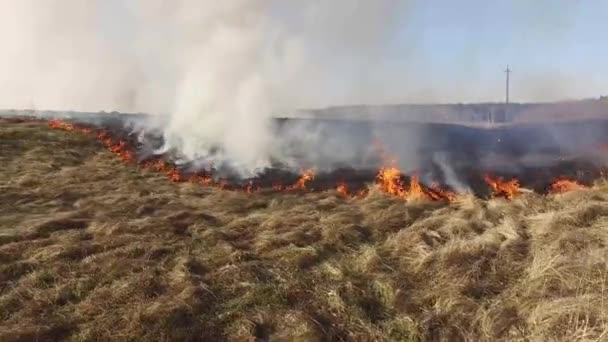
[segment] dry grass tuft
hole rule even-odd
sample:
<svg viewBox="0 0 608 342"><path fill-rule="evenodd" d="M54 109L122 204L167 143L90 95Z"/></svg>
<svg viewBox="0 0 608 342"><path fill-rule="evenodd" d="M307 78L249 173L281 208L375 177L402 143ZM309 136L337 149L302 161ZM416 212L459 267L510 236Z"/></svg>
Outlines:
<svg viewBox="0 0 608 342"><path fill-rule="evenodd" d="M403 202L374 190L365 199L343 199L334 192L304 194L227 192L185 184L171 184L161 175L124 165L93 140L74 133L50 130L41 124L0 124L0 331L0 340L20 341L43 340L312 340L488 341L513 340L595 341L608 339L608 305L605 294L608 283L608 186L600 182L592 189L545 197L528 193L512 201L484 200L465 196L452 203Z"/></svg>

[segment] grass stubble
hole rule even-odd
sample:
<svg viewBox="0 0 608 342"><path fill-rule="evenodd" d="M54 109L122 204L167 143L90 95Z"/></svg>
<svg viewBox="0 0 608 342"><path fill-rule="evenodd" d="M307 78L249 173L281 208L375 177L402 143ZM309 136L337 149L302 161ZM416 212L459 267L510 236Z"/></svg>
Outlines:
<svg viewBox="0 0 608 342"><path fill-rule="evenodd" d="M483 200L465 195L453 203L405 202L373 190L365 199L344 199L333 191L319 193L233 192L187 184L172 184L162 175L123 164L95 140L77 133L52 130L40 123L0 123L0 341L91 340L240 340L301 341L346 340L440 341L608 341L607 265L608 249L608 186L599 181L592 189L556 195L525 194L510 202L500 199Z"/></svg>

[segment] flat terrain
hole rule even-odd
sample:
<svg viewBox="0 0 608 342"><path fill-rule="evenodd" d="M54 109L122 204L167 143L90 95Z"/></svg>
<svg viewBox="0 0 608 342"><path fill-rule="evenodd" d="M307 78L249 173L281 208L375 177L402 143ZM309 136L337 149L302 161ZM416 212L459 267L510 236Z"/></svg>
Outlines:
<svg viewBox="0 0 608 342"><path fill-rule="evenodd" d="M408 203L373 190L365 199L344 199L333 191L321 193L256 193L232 192L186 184L172 184L161 174L126 165L89 136L47 128L45 124L0 123L0 341L91 340L246 340L311 340L478 341L510 340L600 341L608 339L608 186L600 182L593 189L548 196L528 193L510 202L500 199L485 201L465 196L452 203Z"/></svg>

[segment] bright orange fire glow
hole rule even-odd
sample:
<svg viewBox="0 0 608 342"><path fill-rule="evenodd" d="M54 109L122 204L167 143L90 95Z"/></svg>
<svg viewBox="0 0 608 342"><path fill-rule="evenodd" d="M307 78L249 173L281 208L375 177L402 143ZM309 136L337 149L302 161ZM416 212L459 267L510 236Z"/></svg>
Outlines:
<svg viewBox="0 0 608 342"><path fill-rule="evenodd" d="M418 177L414 176L410 176L410 187L407 196L408 199L417 200L432 199L425 192L422 186L419 181Z"/></svg>
<svg viewBox="0 0 608 342"><path fill-rule="evenodd" d="M340 195L344 197L348 197L349 196L347 187L346 183L342 181L337 185L336 190Z"/></svg>
<svg viewBox="0 0 608 342"><path fill-rule="evenodd" d="M163 160L160 159L152 161L147 161L142 164L142 167L146 169L152 170L157 172L166 171L168 167L167 163Z"/></svg>
<svg viewBox="0 0 608 342"><path fill-rule="evenodd" d="M556 179L552 184L550 190L551 193L562 193L577 190L584 189L588 188L587 187L577 182L577 181L565 179Z"/></svg>
<svg viewBox="0 0 608 342"><path fill-rule="evenodd" d="M395 167L382 167L379 171L376 178L379 186L382 191L389 194L400 197L404 197L407 192L405 188L401 179L401 171Z"/></svg>
<svg viewBox="0 0 608 342"><path fill-rule="evenodd" d="M434 200L438 200L445 199L449 201L453 201L457 199L457 194L448 190L442 189L436 182L429 187L429 190L428 195Z"/></svg>
<svg viewBox="0 0 608 342"><path fill-rule="evenodd" d="M501 177L492 178L491 175L484 175L484 179L488 185L492 188L493 196L498 197L503 197L510 200L521 193L519 181L517 179L513 179L506 181Z"/></svg>
<svg viewBox="0 0 608 342"><path fill-rule="evenodd" d="M74 131L74 125L58 120L50 120L48 124L49 127L55 129L60 129L68 131Z"/></svg>
<svg viewBox="0 0 608 342"><path fill-rule="evenodd" d="M299 179L292 185L287 187L286 190L305 190L306 188L306 184L311 181L314 180L315 174L314 170L313 169L309 169L303 171Z"/></svg>
<svg viewBox="0 0 608 342"><path fill-rule="evenodd" d="M108 132L104 130L99 130L97 134L98 139L111 153L118 155L120 159L126 162L135 162L136 158L134 153L125 141L119 140L118 142L114 141ZM77 124L73 124L58 120L51 120L47 123L50 128L77 132L85 134L89 134L94 131L90 128L81 126Z"/></svg>
<svg viewBox="0 0 608 342"><path fill-rule="evenodd" d="M55 129L59 129L67 131L75 131L81 133L88 134L92 132L92 129L73 124L68 123L58 120L51 120L47 123L49 127Z"/></svg>
<svg viewBox="0 0 608 342"><path fill-rule="evenodd" d="M456 198L456 193L441 189L437 184L433 185L427 189L420 182L418 176L410 176L410 183L408 189L403 183L401 171L395 167L382 167L379 171L376 178L381 191L407 200L444 200L451 201Z"/></svg>
<svg viewBox="0 0 608 342"><path fill-rule="evenodd" d="M119 157L122 161L130 163L135 163L136 159L134 152L131 150L126 142L122 140L115 142L107 131L100 131L97 135L98 138L107 149L111 152Z"/></svg>
<svg viewBox="0 0 608 342"><path fill-rule="evenodd" d="M181 174L177 169L173 168L166 172L166 174L167 176L170 181L175 182L180 182L184 181L184 179Z"/></svg>
<svg viewBox="0 0 608 342"><path fill-rule="evenodd" d="M376 177L378 185L383 192L408 200L424 199L429 200L454 200L457 194L442 189L437 185L432 185L428 188L421 184L416 176L410 177L409 188L404 184L401 171L395 167L382 167ZM221 189L232 188L225 180L214 180L210 174L201 174L185 175L181 170L161 159L157 159L144 162L138 165L145 169L164 173L171 182L187 182L204 186L214 186ZM123 161L129 163L138 163L135 152L126 141L114 139L108 131L100 129L94 131L97 138L105 148L117 156ZM273 184L272 188L276 191L305 190L313 190L306 187L316 177L313 169L303 170L300 177L294 184L287 186L280 184ZM88 134L93 133L92 129L75 124L64 122L60 120L52 120L47 123L51 128ZM348 198L362 198L368 195L368 190L364 189L350 195L345 182L340 182L335 189L341 195ZM240 188L246 192L251 193L259 190L259 187L254 186L252 181L248 182ZM386 160L385 153L380 145L379 152Z"/></svg>

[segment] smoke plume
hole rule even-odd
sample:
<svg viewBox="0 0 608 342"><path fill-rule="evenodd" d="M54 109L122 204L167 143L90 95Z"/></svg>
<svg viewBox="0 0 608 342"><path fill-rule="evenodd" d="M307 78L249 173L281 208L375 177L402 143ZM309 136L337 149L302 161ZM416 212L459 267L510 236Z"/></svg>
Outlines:
<svg viewBox="0 0 608 342"><path fill-rule="evenodd" d="M368 97L374 92L365 86L373 61L381 56L405 7L404 1L299 1L289 3L267 0L201 1L196 0L102 1L67 0L42 2L31 0L18 1L2 0L0 4L0 30L5 47L0 63L0 82L5 106L55 109L136 111L168 116L164 127L166 149L175 148L187 159L210 159L217 164L229 163L240 172L251 172L268 165L273 153L278 153L269 124L271 115L287 116L297 108L348 103L364 94Z"/></svg>
<svg viewBox="0 0 608 342"><path fill-rule="evenodd" d="M365 146L344 132L342 141L326 128L309 123L289 127L287 133L275 134L271 117L294 116L297 109L364 103L394 102L418 96L417 101L446 98L433 93L432 80L425 71L424 59L415 54L418 34L424 38L424 32L406 31L412 9L423 2L391 0L299 0L294 1L264 0L213 1L209 0L47 0L0 0L0 39L3 43L3 52L0 56L0 106L7 108L24 108L92 111L113 110L154 114L159 120L154 121L163 132L165 143L161 151L175 150L186 159L204 166L227 167L245 175L252 174L278 160L292 168L305 167L307 163L322 168L351 163L358 157L361 164L366 164ZM416 146L422 134L413 129L404 140L402 131L367 140L381 140L390 145L404 145L394 153L402 164L416 165ZM397 39L402 45L404 35L409 39L400 60L387 60ZM558 12L533 31L544 31L554 26L553 17L562 18ZM477 90L451 89L451 98ZM539 83L534 87L539 94L549 90ZM535 12L544 11L541 5Z"/></svg>

